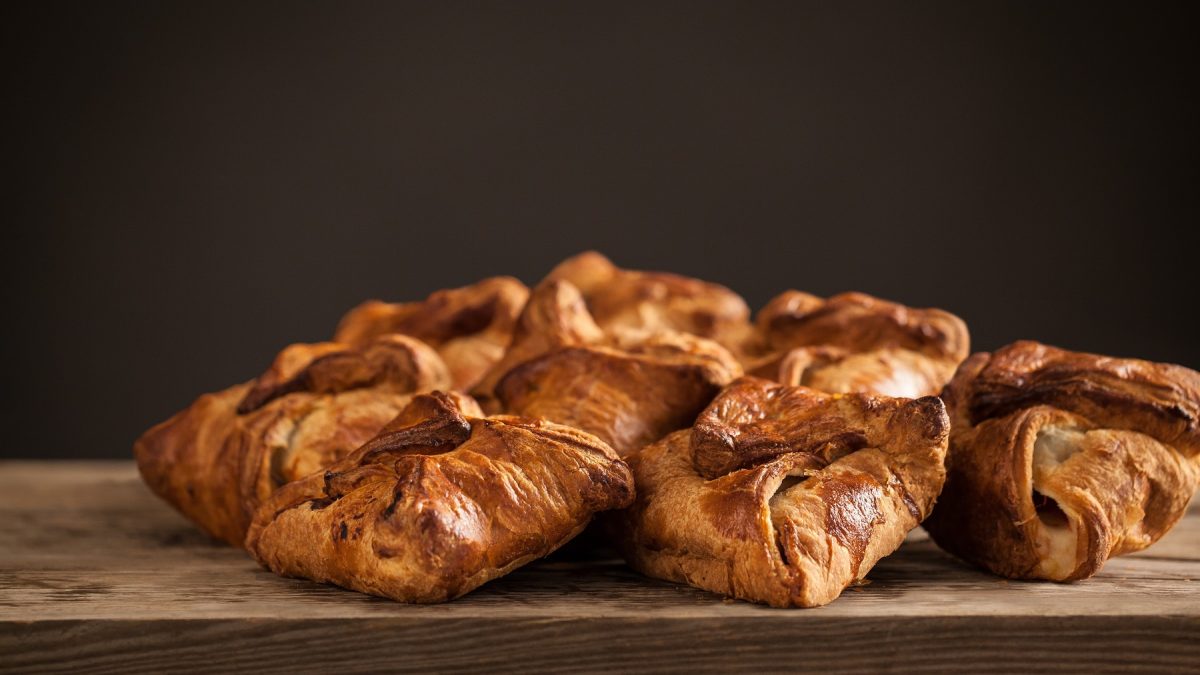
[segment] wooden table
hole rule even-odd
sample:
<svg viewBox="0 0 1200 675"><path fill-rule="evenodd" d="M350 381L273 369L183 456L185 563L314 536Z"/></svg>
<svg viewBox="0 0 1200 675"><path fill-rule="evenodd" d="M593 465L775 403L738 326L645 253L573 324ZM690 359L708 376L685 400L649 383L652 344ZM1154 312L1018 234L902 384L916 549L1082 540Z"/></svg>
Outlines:
<svg viewBox="0 0 1200 675"><path fill-rule="evenodd" d="M457 601L440 606L410 606L310 582L280 578L261 569L240 551L212 542L142 487L131 462L0 462L0 671L225 672L238 667L267 672L473 669L608 671L782 670L786 669L956 671L1068 670L1073 671L1200 670L1200 514L1196 510L1150 551L1111 561L1095 579L1071 585L1013 582L983 574L942 553L920 532L872 572L869 584L851 589L829 606L813 610L775 610L641 577L614 560L583 560L562 555L524 568Z"/></svg>

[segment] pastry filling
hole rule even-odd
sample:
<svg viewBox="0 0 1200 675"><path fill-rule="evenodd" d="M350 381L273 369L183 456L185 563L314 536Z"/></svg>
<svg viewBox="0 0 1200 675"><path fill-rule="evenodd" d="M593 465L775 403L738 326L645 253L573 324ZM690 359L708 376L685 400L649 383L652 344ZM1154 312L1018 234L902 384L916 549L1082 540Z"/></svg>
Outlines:
<svg viewBox="0 0 1200 675"><path fill-rule="evenodd" d="M784 522L793 514L788 494L792 489L806 481L810 474L810 469L799 469L784 476L768 501L772 532L774 532L775 542L780 558L784 563L789 565L794 562L788 554L788 547L783 540L782 532L779 524Z"/></svg>
<svg viewBox="0 0 1200 675"><path fill-rule="evenodd" d="M1040 493L1035 488L1032 493L1033 501L1039 520L1047 527L1069 527L1069 520L1056 501Z"/></svg>
<svg viewBox="0 0 1200 675"><path fill-rule="evenodd" d="M1040 430L1034 443L1032 474L1033 487L1031 497L1039 522L1037 547L1041 560L1040 567L1043 574L1052 579L1064 579L1072 573L1076 566L1077 537L1070 517L1060 505L1052 479L1057 469L1078 451L1084 435L1083 431L1069 428L1048 426Z"/></svg>
<svg viewBox="0 0 1200 675"><path fill-rule="evenodd" d="M281 418L271 430L268 436L271 446L269 457L269 469L272 488L277 489L293 480L294 463L297 452L297 437L301 429L302 423L308 414L297 419Z"/></svg>
<svg viewBox="0 0 1200 675"><path fill-rule="evenodd" d="M807 473L802 474L790 474L784 477L771 499L774 504L775 500L785 493L792 487L802 482L808 478Z"/></svg>

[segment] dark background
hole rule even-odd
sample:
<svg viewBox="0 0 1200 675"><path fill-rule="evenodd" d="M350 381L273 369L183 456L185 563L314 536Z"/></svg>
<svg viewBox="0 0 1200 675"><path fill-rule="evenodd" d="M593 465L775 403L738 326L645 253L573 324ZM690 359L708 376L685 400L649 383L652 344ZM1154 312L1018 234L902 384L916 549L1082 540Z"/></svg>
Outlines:
<svg viewBox="0 0 1200 675"><path fill-rule="evenodd" d="M327 338L342 311L368 296L401 301L504 272L533 283L561 257L595 247L625 266L670 270L723 282L744 294L753 308L789 286L825 295L853 288L919 306L941 306L966 318L978 350L1029 337L1071 348L1200 365L1200 344L1192 333L1197 252L1179 239L1197 224L1197 124L1194 20L1171 6L1020 3L634 4L100 3L4 11L11 168L3 259L7 350L4 457L126 457L136 435L205 392L253 377L285 343Z"/></svg>

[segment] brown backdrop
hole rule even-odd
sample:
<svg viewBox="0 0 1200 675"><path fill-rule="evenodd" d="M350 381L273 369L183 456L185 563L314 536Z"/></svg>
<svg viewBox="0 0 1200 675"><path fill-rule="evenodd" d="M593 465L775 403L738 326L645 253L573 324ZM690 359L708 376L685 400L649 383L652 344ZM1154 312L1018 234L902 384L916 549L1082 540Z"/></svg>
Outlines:
<svg viewBox="0 0 1200 675"><path fill-rule="evenodd" d="M1171 6L1111 8L1054 3L594 3L103 3L5 10L7 96L17 176L10 184L4 263L8 352L5 456L126 456L135 435L203 393L255 375L286 342L326 338L342 311L363 298L407 299L502 272L533 282L561 257L594 246L627 266L667 269L720 281L742 292L754 307L788 286L826 295L853 288L912 304L944 306L967 319L979 349L1029 336L1067 347L1200 365L1200 347L1193 331L1196 250L1181 246L1182 229L1196 226L1197 124L1194 22Z"/></svg>

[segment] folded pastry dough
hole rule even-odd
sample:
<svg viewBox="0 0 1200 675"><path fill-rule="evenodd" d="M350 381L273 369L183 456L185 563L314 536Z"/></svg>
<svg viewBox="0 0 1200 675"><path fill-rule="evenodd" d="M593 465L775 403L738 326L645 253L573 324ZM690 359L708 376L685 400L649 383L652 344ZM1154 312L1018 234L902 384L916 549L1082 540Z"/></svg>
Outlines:
<svg viewBox="0 0 1200 675"><path fill-rule="evenodd" d="M892 396L912 398L937 394L952 376L957 365L968 355L969 341L966 325L957 317L940 309L915 309L860 293L844 293L825 300L793 289L774 298L756 317L756 335L744 345L741 354L748 373L793 385L803 385L829 392L871 392Z"/></svg>
<svg viewBox="0 0 1200 675"><path fill-rule="evenodd" d="M519 280L511 277L492 277L466 287L435 291L425 301L395 304L372 300L355 307L342 318L335 333L334 341L357 345L384 334L395 333L413 336L434 347L450 369L454 388L468 391L502 355L511 338L515 321L527 299L529 291Z"/></svg>
<svg viewBox="0 0 1200 675"><path fill-rule="evenodd" d="M740 296L724 286L671 273L638 271L621 269L600 253L589 251L567 259L552 270L546 279L568 281L581 292L591 314L600 328L607 331L616 329L661 330L684 332L716 340L727 347L742 339L749 327L749 308Z"/></svg>
<svg viewBox="0 0 1200 675"><path fill-rule="evenodd" d="M418 393L449 386L449 373L436 352L416 339L390 334L367 342L357 349L334 343L292 345L279 354L269 370L254 381L199 397L190 407L147 431L135 444L134 452L141 475L153 491L211 534L240 547L255 508L279 486L327 466L370 439Z"/></svg>
<svg viewBox="0 0 1200 675"><path fill-rule="evenodd" d="M672 431L689 425L721 388L741 374L741 367L734 357L716 342L685 333L623 329L602 330L592 318L578 290L570 282L550 280L537 286L520 318L509 350L475 390L488 409L529 417L543 418L595 434L623 456Z"/></svg>
<svg viewBox="0 0 1200 675"><path fill-rule="evenodd" d="M996 574L1014 578L1070 581L1094 576L1109 557L1146 548L1164 535L1181 518L1200 481L1200 373L1178 366L1067 351L1023 340L991 353L977 353L963 363L944 395L953 419L946 489L925 527L941 547Z"/></svg>
<svg viewBox="0 0 1200 675"><path fill-rule="evenodd" d="M633 506L617 515L613 528L631 566L648 575L778 607L823 605L837 598L846 586L864 577L879 559L893 552L930 511L945 478L944 465L949 422L943 403L935 396L912 400L865 394L825 394L809 388L785 386L746 376L729 385L698 418L693 429L676 432L630 457L639 494Z"/></svg>
<svg viewBox="0 0 1200 675"><path fill-rule="evenodd" d="M588 433L544 421L502 416L483 418L474 402L463 396L437 392L418 397L376 437L324 473L315 474L281 488L259 509L246 540L247 548L259 562L278 574L312 579L406 602L432 603L450 600L558 548L581 531L595 513L628 505L634 495L631 472L609 447Z"/></svg>

